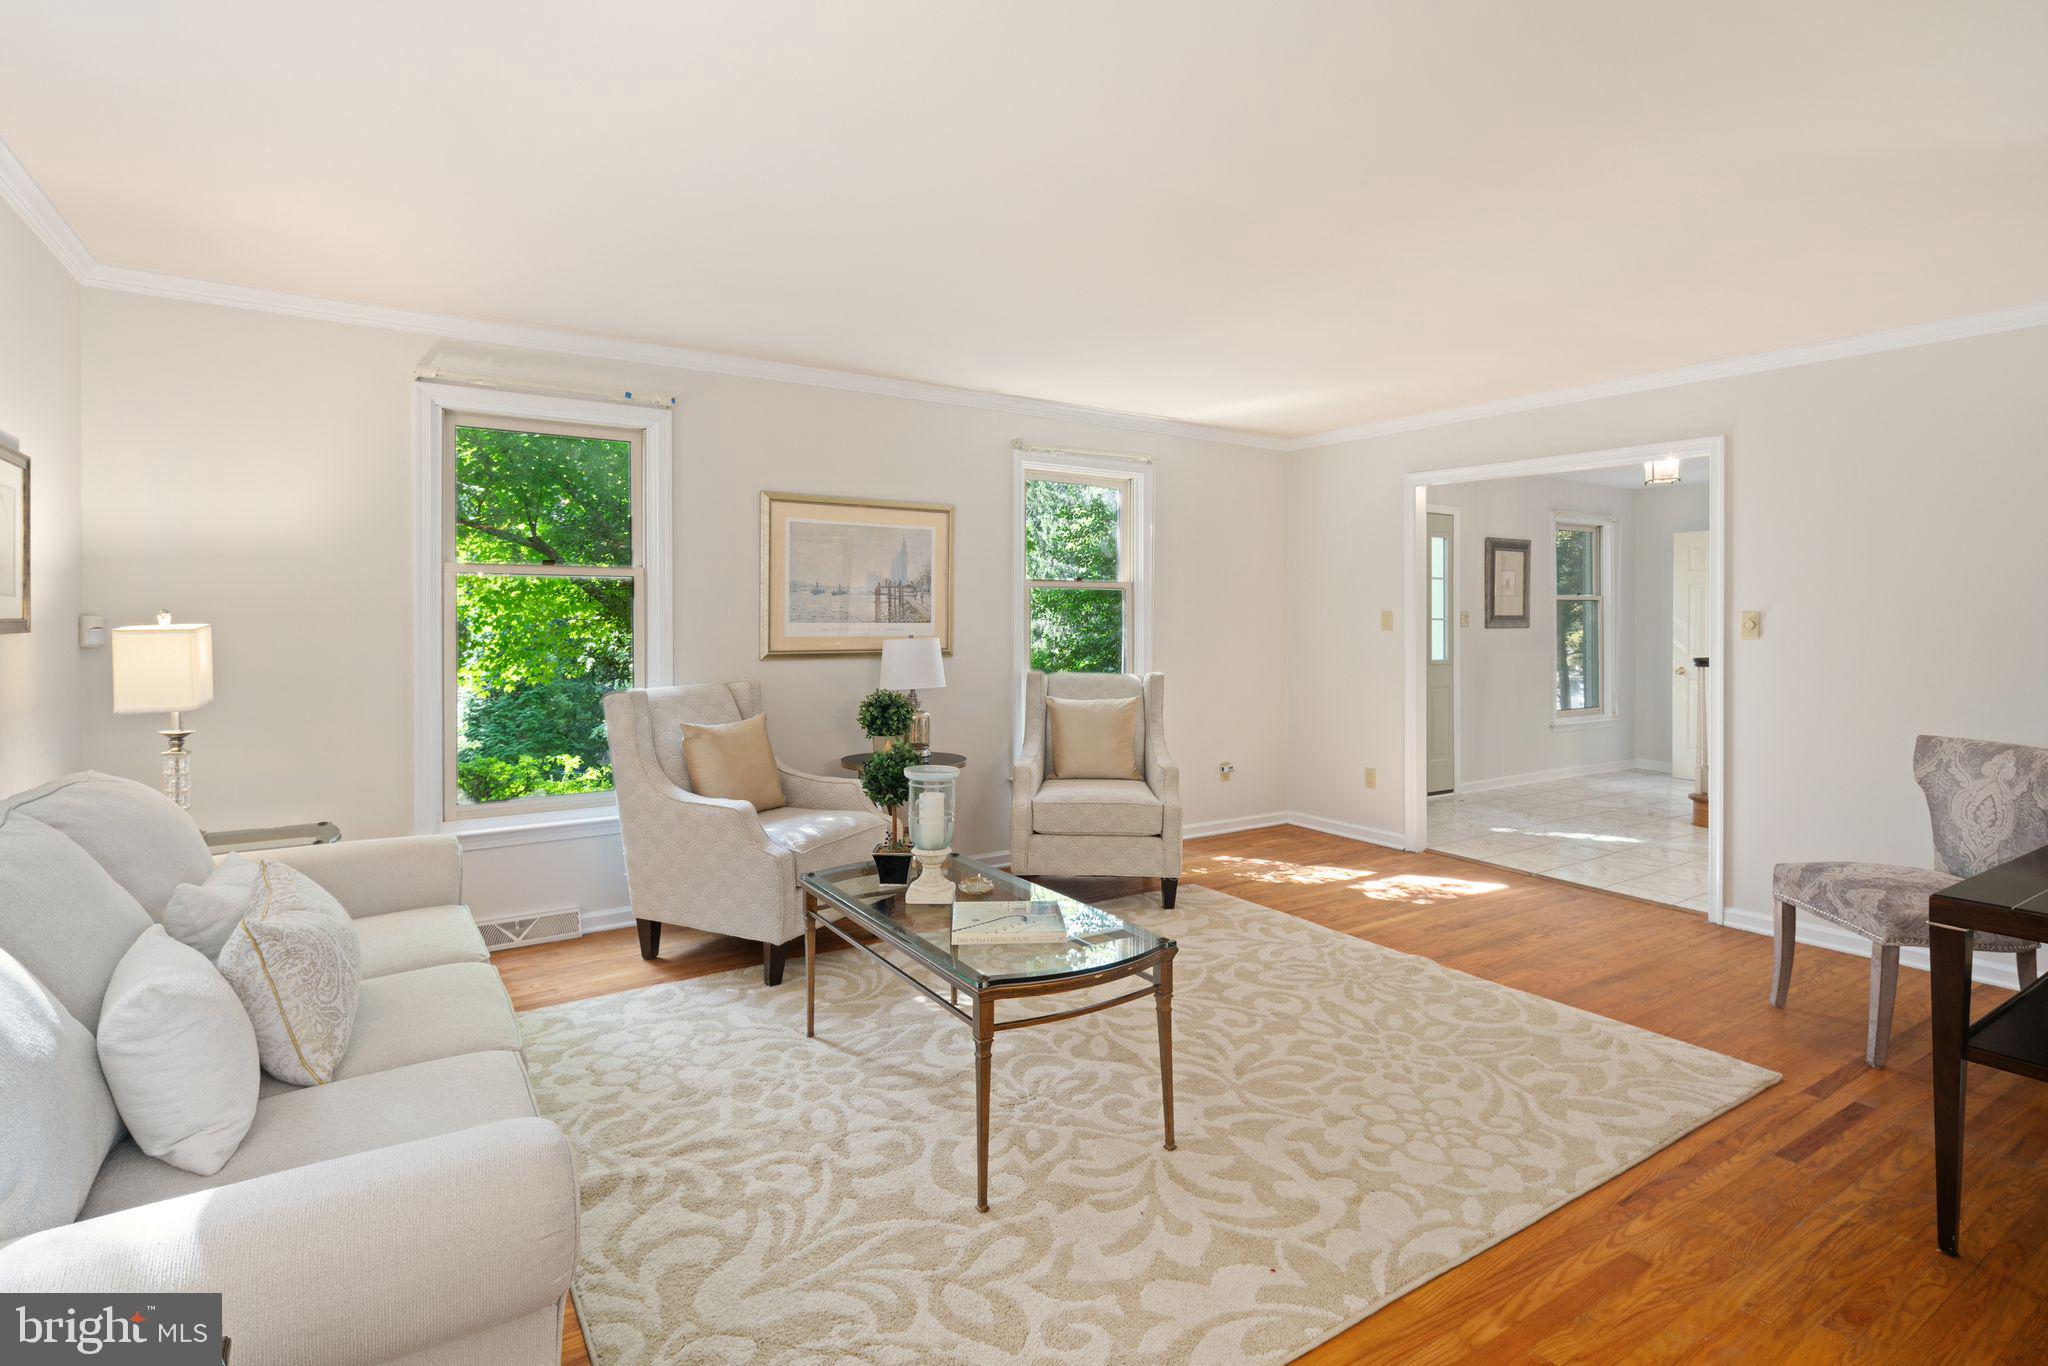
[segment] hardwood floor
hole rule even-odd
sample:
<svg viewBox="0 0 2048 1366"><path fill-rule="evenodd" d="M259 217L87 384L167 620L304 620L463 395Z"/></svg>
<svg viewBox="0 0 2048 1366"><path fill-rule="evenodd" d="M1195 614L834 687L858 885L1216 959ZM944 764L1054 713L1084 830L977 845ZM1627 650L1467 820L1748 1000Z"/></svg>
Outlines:
<svg viewBox="0 0 2048 1366"><path fill-rule="evenodd" d="M1767 1066L1785 1075L1782 1083L1525 1230L1408 1294L1302 1359L1307 1362L1717 1360L1995 1361L2036 1357L2048 1344L2048 1086L1971 1068L1961 1260L1935 1251L1927 976L1902 973L1889 1068L1872 1072L1862 1060L1868 982L1865 961L1802 946L1784 1011L1769 1007L1770 940L1708 925L1696 914L1434 854L1407 854L1287 826L1189 842L1184 878L1496 981ZM659 961L640 960L631 929L498 954L495 960L519 1009L760 963L758 946L671 930ZM565 1327L564 1363L588 1361L572 1313ZM1090 882L1073 889L1101 899L1121 889ZM1978 987L1978 1013L2000 993Z"/></svg>

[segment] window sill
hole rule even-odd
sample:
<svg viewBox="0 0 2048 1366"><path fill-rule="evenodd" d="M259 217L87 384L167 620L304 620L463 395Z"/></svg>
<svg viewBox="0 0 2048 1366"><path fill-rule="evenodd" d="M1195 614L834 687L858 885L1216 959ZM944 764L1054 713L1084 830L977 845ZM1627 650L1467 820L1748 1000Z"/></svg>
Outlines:
<svg viewBox="0 0 2048 1366"><path fill-rule="evenodd" d="M1583 716L1554 716L1550 726L1553 731L1567 731L1599 727L1614 724L1618 719L1618 715L1611 713L1601 713Z"/></svg>
<svg viewBox="0 0 2048 1366"><path fill-rule="evenodd" d="M442 822L436 832L456 837L465 851L546 843L567 840L616 836L621 828L616 807L606 806L545 813L524 813L514 816Z"/></svg>

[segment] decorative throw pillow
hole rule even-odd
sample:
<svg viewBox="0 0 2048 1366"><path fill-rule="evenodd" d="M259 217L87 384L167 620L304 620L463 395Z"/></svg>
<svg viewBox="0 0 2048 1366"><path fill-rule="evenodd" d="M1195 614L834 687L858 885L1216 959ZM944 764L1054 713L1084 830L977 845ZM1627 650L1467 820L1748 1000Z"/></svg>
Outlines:
<svg viewBox="0 0 2048 1366"><path fill-rule="evenodd" d="M330 1081L352 1035L360 982L360 944L349 918L290 893L286 866L265 860L257 862L258 904L243 917L221 950L216 966L236 990L254 1028L263 1070L290 1085L315 1085Z"/></svg>
<svg viewBox="0 0 2048 1366"><path fill-rule="evenodd" d="M297 869L274 860L252 859L230 853L200 885L182 884L172 895L161 921L173 938L214 961L242 918L264 903L266 896L273 910L312 910L327 914L353 926L351 919L332 894Z"/></svg>
<svg viewBox="0 0 2048 1366"><path fill-rule="evenodd" d="M1085 778L1139 780L1136 740L1141 701L1138 697L1107 699L1074 699L1046 698L1051 776L1064 779Z"/></svg>
<svg viewBox="0 0 2048 1366"><path fill-rule="evenodd" d="M693 790L701 796L749 801L758 812L784 807L787 803L766 729L765 715L757 715L735 723L703 725L683 722L685 763Z"/></svg>
<svg viewBox="0 0 2048 1366"><path fill-rule="evenodd" d="M0 1243L74 1221L83 1206L101 1166L120 1135L121 1126L112 1097L95 1058L92 1034L19 961L0 951L0 1119Z"/></svg>
<svg viewBox="0 0 2048 1366"><path fill-rule="evenodd" d="M235 991L203 954L171 937L162 925L152 925L129 949L115 969L103 1003L97 1037L98 1058L125 1126L143 1152L184 1170L211 1176L232 1157L255 1118L260 1080L258 1046L250 1020Z"/></svg>

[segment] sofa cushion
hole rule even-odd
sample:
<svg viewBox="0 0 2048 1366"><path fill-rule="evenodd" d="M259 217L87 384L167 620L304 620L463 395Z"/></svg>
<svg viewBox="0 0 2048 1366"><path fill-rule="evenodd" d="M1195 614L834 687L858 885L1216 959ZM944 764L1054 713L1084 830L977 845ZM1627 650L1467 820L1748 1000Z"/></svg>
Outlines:
<svg viewBox="0 0 2048 1366"><path fill-rule="evenodd" d="M762 828L771 840L794 853L797 873L801 875L857 861L869 855L888 827L885 818L870 812L785 807L761 815Z"/></svg>
<svg viewBox="0 0 2048 1366"><path fill-rule="evenodd" d="M1164 829L1164 805L1143 781L1103 779L1048 779L1032 799L1033 831L1042 834L1160 836Z"/></svg>
<svg viewBox="0 0 2048 1366"><path fill-rule="evenodd" d="M459 904L392 912L357 919L354 923L362 950L362 975L365 979L450 963L479 963L488 961L488 951L471 911Z"/></svg>
<svg viewBox="0 0 2048 1366"><path fill-rule="evenodd" d="M683 723L684 753L692 790L705 797L746 801L759 812L773 811L787 804L766 726L766 717L758 714L740 721L724 724Z"/></svg>
<svg viewBox="0 0 2048 1366"><path fill-rule="evenodd" d="M295 897L289 887L277 887L276 873L292 873L281 865L259 865L258 902L240 921L219 954L218 967L237 992L254 1027L264 1072L298 1086L332 1082L354 1032L360 984L360 948L352 920L333 903Z"/></svg>
<svg viewBox="0 0 2048 1366"><path fill-rule="evenodd" d="M424 1061L478 1051L499 1050L519 1052L521 1041L511 1004L495 968L487 963L458 963L418 969L365 980L361 986L354 1036L336 1074L337 1079L371 1074Z"/></svg>
<svg viewBox="0 0 2048 1366"><path fill-rule="evenodd" d="M110 981L97 1034L98 1056L125 1127L139 1149L174 1166L202 1174L214 1173L232 1156L256 1113L260 1067L255 1031L235 991L205 955L171 937L162 925L153 925L128 949Z"/></svg>
<svg viewBox="0 0 2048 1366"><path fill-rule="evenodd" d="M433 1060L311 1088L288 1088L264 1098L240 1147L226 1165L209 1177L183 1171L145 1155L132 1141L117 1144L93 1184L81 1217L91 1217L338 1157L536 1112L518 1054L493 1050Z"/></svg>
<svg viewBox="0 0 2048 1366"><path fill-rule="evenodd" d="M108 982L126 949L151 923L150 916L84 849L63 834L17 808L0 811L0 950L10 954L88 1030L95 1029Z"/></svg>
<svg viewBox="0 0 2048 1366"><path fill-rule="evenodd" d="M1052 697L1046 698L1046 727L1050 772L1059 778L1136 780L1141 774L1139 736L1142 705L1138 697L1081 699Z"/></svg>
<svg viewBox="0 0 2048 1366"><path fill-rule="evenodd" d="M214 865L203 835L189 814L156 790L136 781L87 771L63 778L11 799L9 805L60 831L79 845L154 918L160 919L174 891L182 883L203 883Z"/></svg>
<svg viewBox="0 0 2048 1366"><path fill-rule="evenodd" d="M0 951L0 1113L0 1243L75 1220L101 1164L121 1133L116 1107L101 1072L91 1033L14 957Z"/></svg>

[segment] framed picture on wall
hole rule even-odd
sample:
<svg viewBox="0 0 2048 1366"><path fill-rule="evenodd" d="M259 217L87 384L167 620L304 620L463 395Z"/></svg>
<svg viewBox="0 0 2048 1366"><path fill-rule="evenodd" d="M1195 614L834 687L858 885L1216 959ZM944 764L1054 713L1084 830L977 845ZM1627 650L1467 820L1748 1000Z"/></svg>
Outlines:
<svg viewBox="0 0 2048 1366"><path fill-rule="evenodd" d="M0 633L26 633L30 628L30 461L14 445L7 435L0 432Z"/></svg>
<svg viewBox="0 0 2048 1366"><path fill-rule="evenodd" d="M945 505L765 492L761 496L761 573L760 652L762 658L879 654L884 638L937 635L945 652L952 649L953 507Z"/></svg>
<svg viewBox="0 0 2048 1366"><path fill-rule="evenodd" d="M1528 576L1531 547L1530 540L1489 537L1485 539L1485 628L1527 628L1529 624L1529 599Z"/></svg>

